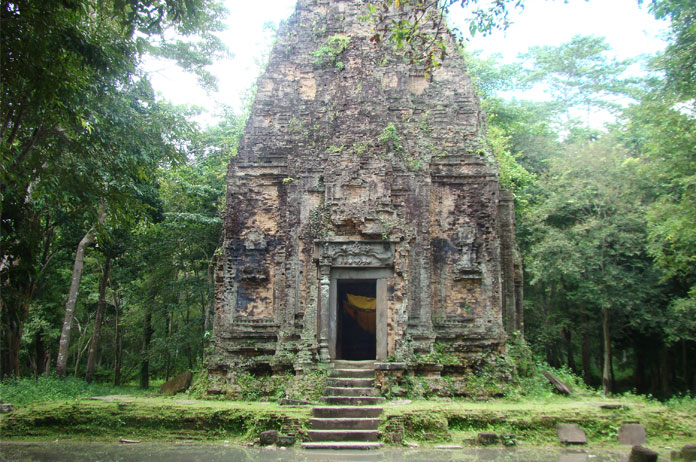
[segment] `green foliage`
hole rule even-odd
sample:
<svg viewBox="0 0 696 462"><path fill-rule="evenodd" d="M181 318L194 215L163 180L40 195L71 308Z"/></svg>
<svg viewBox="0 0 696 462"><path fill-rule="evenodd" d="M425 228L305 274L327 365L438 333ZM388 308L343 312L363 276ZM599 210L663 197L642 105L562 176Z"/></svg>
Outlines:
<svg viewBox="0 0 696 462"><path fill-rule="evenodd" d="M321 204L313 210L310 217L310 229L314 238L323 238L327 236L329 232L329 225L331 217L331 206L328 204Z"/></svg>
<svg viewBox="0 0 696 462"><path fill-rule="evenodd" d="M367 4L367 15L361 19L373 21L375 27L371 41L378 43L386 40L394 44L397 50L402 50L409 63L416 64L423 67L425 75L428 76L441 65L448 53L447 44L450 32L446 23L445 17L450 7L456 4L467 9L470 15L468 31L472 37L478 33L486 35L497 29L506 29L510 23L508 17L510 6L521 9L523 0L503 0L491 3L481 2L477 0L449 0L442 2L424 2L417 0L381 0L376 4ZM459 31L455 29L454 33L459 38Z"/></svg>
<svg viewBox="0 0 696 462"><path fill-rule="evenodd" d="M633 61L629 60L618 61L606 58L605 53L610 49L604 38L588 36L574 36L570 41L557 46L543 46L533 47L521 57L531 62L531 68L526 73L524 80L528 85L543 81L557 101L561 102L565 111L577 108L587 111L594 109L616 109L620 107L617 96L625 97L632 95L632 89L636 82L629 79L622 79L621 75Z"/></svg>
<svg viewBox="0 0 696 462"><path fill-rule="evenodd" d="M133 394L138 394L144 392L133 387L116 387L103 384L89 384L83 380L71 377L61 378L41 376L37 378L11 378L0 382L0 400L4 403L10 403L17 407L24 407L31 404L72 400L89 397L98 396Z"/></svg>
<svg viewBox="0 0 696 462"><path fill-rule="evenodd" d="M670 408L676 411L689 413L692 415L696 415L696 396L692 395L677 395L667 400L664 404Z"/></svg>
<svg viewBox="0 0 696 462"><path fill-rule="evenodd" d="M284 397L297 400L306 400L314 402L319 401L323 395L326 384L326 379L328 375L327 371L317 370L312 370L300 375L290 376L284 388Z"/></svg>
<svg viewBox="0 0 696 462"><path fill-rule="evenodd" d="M525 192L525 188L532 184L535 177L519 164L516 158L511 151L511 138L505 134L503 129L495 125L491 125L487 133L487 143L498 165L500 173L500 183L501 187L514 193L516 200L524 204L528 201Z"/></svg>
<svg viewBox="0 0 696 462"><path fill-rule="evenodd" d="M646 210L647 226L647 247L657 266L663 270L665 276L682 287L667 308L668 318L672 320L666 327L666 343L672 343L683 339L696 340L696 325L693 321L696 313L696 202L696 155L693 148L696 142L696 120L686 112L675 107L670 99L662 100L657 92L629 111L630 120L623 135L642 157L631 164L636 169L645 185L645 189L652 199Z"/></svg>
<svg viewBox="0 0 696 462"><path fill-rule="evenodd" d="M558 368L554 368L550 366L544 361L536 360L532 367L528 367L528 371L534 371L524 376L520 375L515 384L506 388L505 394L506 398L512 401L522 401L532 399L551 399L554 397L559 396L550 382L542 374L543 370L549 372L568 386L575 396L581 396L585 397L596 396L601 396L599 391L589 387L583 382L582 378L575 374L566 367Z"/></svg>
<svg viewBox="0 0 696 462"><path fill-rule="evenodd" d="M66 288L50 293L38 289L51 284L50 277L71 266L70 250L74 253L80 235L95 226L99 249L113 248L118 235L162 218L158 193L158 168L180 162L196 131L180 109L155 100L154 92L139 68L144 51L176 59L185 67L204 76L203 68L220 49L220 42L211 34L220 24L216 20L223 10L213 0L164 1L154 9L150 2L90 2L79 0L68 2L4 2L2 8L3 26L0 30L3 75L0 148L1 244L3 264L0 271L3 289L2 348L4 357L2 373L20 373L18 361L22 344L22 325L29 319L37 319L35 305L55 306ZM157 46L148 40L157 35ZM177 36L175 44L166 38ZM43 300L33 300L40 293Z"/></svg>
<svg viewBox="0 0 696 462"><path fill-rule="evenodd" d="M444 414L439 412L419 413L414 412L405 416L403 423L406 437L419 440L446 439L448 430L448 422Z"/></svg>
<svg viewBox="0 0 696 462"><path fill-rule="evenodd" d="M288 128L291 133L294 133L299 134L304 133L304 125L301 120L293 116L290 120L288 124Z"/></svg>
<svg viewBox="0 0 696 462"><path fill-rule="evenodd" d="M340 153L344 150L345 146L345 145L338 146L334 145L331 145L327 150L327 152L334 154Z"/></svg>
<svg viewBox="0 0 696 462"><path fill-rule="evenodd" d="M371 147L370 143L369 143L365 141L357 141L353 143L351 152L355 155L360 157L364 155L367 151L369 147Z"/></svg>
<svg viewBox="0 0 696 462"><path fill-rule="evenodd" d="M664 53L657 58L653 63L655 67L666 72L666 78L664 84L666 90L674 94L679 101L687 101L696 97L696 30L693 25L696 21L696 6L688 0L650 0L650 11L659 19L667 19L671 20L670 42Z"/></svg>
<svg viewBox="0 0 696 462"><path fill-rule="evenodd" d="M530 346L522 336L520 332L514 332L511 339L508 339L507 346L507 354L514 365L515 375L518 378L532 377L537 371L537 366Z"/></svg>
<svg viewBox="0 0 696 462"><path fill-rule="evenodd" d="M383 130L381 134L378 139L382 144L386 147L387 151L392 151L399 152L403 151L403 147L400 140L397 130L393 123L390 122Z"/></svg>
<svg viewBox="0 0 696 462"><path fill-rule="evenodd" d="M501 64L502 58L499 54L494 54L487 58L481 58L478 49L470 52L464 47L460 47L459 51L466 61L467 65L467 71L471 77L475 88L480 96L485 99L495 98L495 92L517 89L521 88L522 71L522 67L519 63L511 64Z"/></svg>
<svg viewBox="0 0 696 462"><path fill-rule="evenodd" d="M421 354L423 353L416 354L415 359L418 362L432 362L443 365L458 365L460 362L456 355L450 352L447 344L439 342L434 342L431 353Z"/></svg>
<svg viewBox="0 0 696 462"><path fill-rule="evenodd" d="M340 70L344 69L344 63L338 59L347 48L350 42L350 37L343 35L333 35L328 37L322 46L321 46L311 54L315 57L315 65L322 67L334 67Z"/></svg>

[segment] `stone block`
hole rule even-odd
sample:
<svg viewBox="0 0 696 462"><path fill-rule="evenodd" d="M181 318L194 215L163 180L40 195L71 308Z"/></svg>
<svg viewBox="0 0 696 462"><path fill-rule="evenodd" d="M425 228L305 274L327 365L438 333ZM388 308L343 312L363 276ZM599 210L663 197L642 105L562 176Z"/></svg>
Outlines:
<svg viewBox="0 0 696 462"><path fill-rule="evenodd" d="M272 430L263 432L259 435L259 444L262 446L267 446L272 445L277 443L279 438L279 433L275 430Z"/></svg>
<svg viewBox="0 0 696 462"><path fill-rule="evenodd" d="M658 458L658 453L650 449L640 446L634 446L632 449L627 462L657 462Z"/></svg>
<svg viewBox="0 0 696 462"><path fill-rule="evenodd" d="M614 403L604 403L599 406L603 409L608 409L612 410L617 409L622 409L624 406L622 404Z"/></svg>
<svg viewBox="0 0 696 462"><path fill-rule="evenodd" d="M686 462L696 462L696 444L688 444L683 446L681 450L681 455L682 459Z"/></svg>
<svg viewBox="0 0 696 462"><path fill-rule="evenodd" d="M277 446L284 447L289 447L294 445L296 441L296 440L295 436L289 435L278 435L277 440Z"/></svg>
<svg viewBox="0 0 696 462"><path fill-rule="evenodd" d="M14 411L14 407L12 404L2 403L4 404L0 404L0 413L9 413Z"/></svg>
<svg viewBox="0 0 696 462"><path fill-rule="evenodd" d="M182 392L188 389L191 384L192 379L192 375L191 371L186 371L161 385L159 389L160 393L168 395L173 395L177 393Z"/></svg>
<svg viewBox="0 0 696 462"><path fill-rule="evenodd" d="M620 427L618 434L618 439L621 444L633 446L640 446L646 442L646 431L644 426L639 424L625 424Z"/></svg>
<svg viewBox="0 0 696 462"><path fill-rule="evenodd" d="M586 444L587 442L585 431L575 424L557 424L556 428L558 437L561 443L566 444Z"/></svg>
<svg viewBox="0 0 696 462"><path fill-rule="evenodd" d="M312 404L310 401L303 400L299 400L284 398L282 398L278 400L278 404L284 406L304 406Z"/></svg>
<svg viewBox="0 0 696 462"><path fill-rule="evenodd" d="M496 433L486 432L480 432L477 436L477 443L484 446L493 445L499 443L499 437Z"/></svg>

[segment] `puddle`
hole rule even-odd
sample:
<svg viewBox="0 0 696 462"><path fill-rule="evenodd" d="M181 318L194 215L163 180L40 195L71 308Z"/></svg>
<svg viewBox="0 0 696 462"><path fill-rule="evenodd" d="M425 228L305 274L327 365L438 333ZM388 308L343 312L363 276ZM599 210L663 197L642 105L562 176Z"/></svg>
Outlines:
<svg viewBox="0 0 696 462"><path fill-rule="evenodd" d="M571 451L560 449L501 448L429 449L412 449L390 448L373 451L324 451L293 449L282 450L278 449L248 448L216 443L203 444L197 443L141 443L137 444L95 443L80 441L62 442L0 442L0 461L35 462L44 461L67 462L85 461L94 462L175 462L195 461L216 462L273 462L290 460L308 462L330 461L335 462L369 461L400 462L415 462L419 461L438 462L460 461L466 462L484 461L495 462L619 462L626 459L617 453L597 453L588 449Z"/></svg>

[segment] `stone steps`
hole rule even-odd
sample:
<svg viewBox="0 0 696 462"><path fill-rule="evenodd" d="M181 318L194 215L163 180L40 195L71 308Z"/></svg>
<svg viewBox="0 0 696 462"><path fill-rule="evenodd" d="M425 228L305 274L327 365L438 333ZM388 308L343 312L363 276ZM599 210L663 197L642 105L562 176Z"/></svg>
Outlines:
<svg viewBox="0 0 696 462"><path fill-rule="evenodd" d="M334 369L363 369L368 370L374 373L374 360L360 360L356 361L348 360L334 360L333 365Z"/></svg>
<svg viewBox="0 0 696 462"><path fill-rule="evenodd" d="M375 380L370 378L342 378L334 377L327 379L327 386L332 387L373 387Z"/></svg>
<svg viewBox="0 0 696 462"><path fill-rule="evenodd" d="M307 431L311 442L301 444L304 449L374 449L384 446L378 441L381 407L369 406L384 401L384 398L377 396L377 392L374 388L374 380L375 376L374 361L335 361L331 376L328 380L324 393L324 402L329 406L317 406L312 409L313 417L310 421L312 430Z"/></svg>
<svg viewBox="0 0 696 462"><path fill-rule="evenodd" d="M328 396L323 399L325 403L332 405L343 405L352 406L371 405L375 405L383 402L386 400L382 397L352 396Z"/></svg>
<svg viewBox="0 0 696 462"><path fill-rule="evenodd" d="M379 417L382 411L381 407L362 406L358 407L354 406L317 406L312 409L313 416L317 418L375 418Z"/></svg>
<svg viewBox="0 0 696 462"><path fill-rule="evenodd" d="M367 369L333 369L331 372L331 377L338 378L361 378L374 379L375 375L374 369L371 370Z"/></svg>
<svg viewBox="0 0 696 462"><path fill-rule="evenodd" d="M355 441L362 442L366 441L373 442L378 440L379 434L379 430L356 430L336 429L332 430L324 429L322 430L309 430L308 434L312 442L339 441Z"/></svg>
<svg viewBox="0 0 696 462"><path fill-rule="evenodd" d="M377 394L377 390L372 387L325 387L325 396L348 397L361 397L374 396Z"/></svg>
<svg viewBox="0 0 696 462"><path fill-rule="evenodd" d="M323 429L346 430L377 430L381 419L375 418L313 418L309 420L313 429L321 430Z"/></svg>
<svg viewBox="0 0 696 462"><path fill-rule="evenodd" d="M377 449L383 447L385 443L377 442L350 442L345 441L341 442L307 442L302 444L303 449L312 449L349 450L368 450Z"/></svg>

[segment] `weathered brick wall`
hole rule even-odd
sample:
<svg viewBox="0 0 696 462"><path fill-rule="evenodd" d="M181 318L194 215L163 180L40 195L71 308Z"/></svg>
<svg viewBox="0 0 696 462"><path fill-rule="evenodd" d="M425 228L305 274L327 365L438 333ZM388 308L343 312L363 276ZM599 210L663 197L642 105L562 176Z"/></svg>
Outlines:
<svg viewBox="0 0 696 462"><path fill-rule="evenodd" d="M318 360L321 287L315 242L334 239L383 241L393 243L393 275L387 280L387 349L390 357L428 351L434 342L446 342L461 356L499 350L505 337L503 321L503 280L501 266L501 232L511 232L510 214L499 213L500 193L497 168L484 147L485 120L463 63L449 40L449 57L430 80L387 46L370 43L371 23L360 21L362 2L301 0L294 15L280 30L266 71L258 82L258 91L237 156L229 166L223 252L218 266L214 353L210 360L211 371L221 375L240 366L260 372L285 369L304 369ZM341 52L316 54L342 42ZM510 255L511 238L503 241L505 255Z"/></svg>

